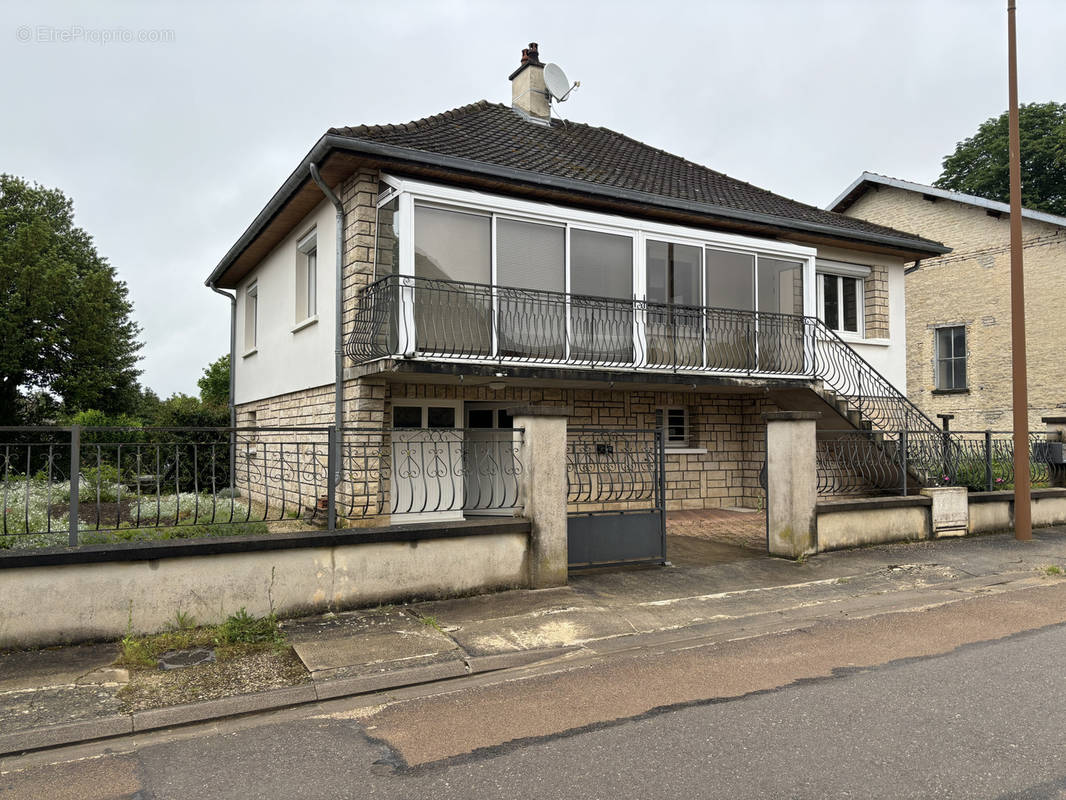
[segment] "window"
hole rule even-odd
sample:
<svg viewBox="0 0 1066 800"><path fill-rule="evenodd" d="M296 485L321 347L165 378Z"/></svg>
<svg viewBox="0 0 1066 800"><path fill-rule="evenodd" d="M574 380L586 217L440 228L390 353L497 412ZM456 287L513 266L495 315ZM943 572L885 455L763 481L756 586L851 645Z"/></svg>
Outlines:
<svg viewBox="0 0 1066 800"><path fill-rule="evenodd" d="M377 210L375 260L375 280L398 273L399 269L399 245L398 222L399 196L394 198L380 206Z"/></svg>
<svg viewBox="0 0 1066 800"><path fill-rule="evenodd" d="M820 273L818 277L819 283L819 316L823 323L832 330L852 333L862 335L863 331L864 291L864 283L861 278L832 274Z"/></svg>
<svg viewBox="0 0 1066 800"><path fill-rule="evenodd" d="M667 407L656 410L655 422L656 428L664 428L664 444L666 448L684 448L688 446L689 436L687 407Z"/></svg>
<svg viewBox="0 0 1066 800"><path fill-rule="evenodd" d="M491 296L488 291L474 287L457 288L437 281L451 281L471 283L483 287L491 282L491 216L447 210L428 206L415 206L415 272L416 280L414 317L418 350L445 354L485 355L491 352Z"/></svg>
<svg viewBox="0 0 1066 800"><path fill-rule="evenodd" d="M764 256L759 256L758 261L757 290L759 311L797 315L803 315L803 263Z"/></svg>
<svg viewBox="0 0 1066 800"><path fill-rule="evenodd" d="M572 229L570 234L571 352L578 359L603 362L628 362L632 360L633 344L633 237L578 229ZM606 302L596 298L608 298L617 302Z"/></svg>
<svg viewBox="0 0 1066 800"><path fill-rule="evenodd" d="M253 281L245 288L245 303L244 313L245 317L244 348L247 354L254 352L257 346L258 302L258 290L257 281Z"/></svg>
<svg viewBox="0 0 1066 800"><path fill-rule="evenodd" d="M702 366L703 356L702 275L702 248L690 245L648 240L646 250L647 295L649 302L647 315L648 363L654 365L675 365Z"/></svg>
<svg viewBox="0 0 1066 800"><path fill-rule="evenodd" d="M491 220L489 216L418 205L415 210L415 277L420 278L489 284L491 272Z"/></svg>
<svg viewBox="0 0 1066 800"><path fill-rule="evenodd" d="M964 325L937 328L935 332L936 368L935 382L937 390L946 391L958 391L967 389L966 358L966 331Z"/></svg>
<svg viewBox="0 0 1066 800"><path fill-rule="evenodd" d="M755 311L755 255L748 253L739 253L705 248L706 270L707 305L712 307L746 311Z"/></svg>
<svg viewBox="0 0 1066 800"><path fill-rule="evenodd" d="M296 304L295 322L300 323L313 319L317 312L317 232L313 230L302 238L297 244L296 269L296 288L295 292Z"/></svg>
<svg viewBox="0 0 1066 800"><path fill-rule="evenodd" d="M512 356L542 358L564 358L566 350L566 323L565 302L559 293L565 292L565 227L499 218L496 225L497 284L503 287L522 287L520 292L501 291L498 305L499 345L501 352Z"/></svg>

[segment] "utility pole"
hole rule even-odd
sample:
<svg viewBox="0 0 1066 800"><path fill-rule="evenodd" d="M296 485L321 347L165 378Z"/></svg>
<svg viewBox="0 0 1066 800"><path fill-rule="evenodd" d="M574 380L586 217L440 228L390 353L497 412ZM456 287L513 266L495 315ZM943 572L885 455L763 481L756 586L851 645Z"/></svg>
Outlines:
<svg viewBox="0 0 1066 800"><path fill-rule="evenodd" d="M1015 0L1007 0L1008 34L1009 140L1011 307L1014 468L1014 509L1015 539L1022 541L1031 540L1032 536L1027 377L1023 261L1019 115L1018 105Z"/></svg>

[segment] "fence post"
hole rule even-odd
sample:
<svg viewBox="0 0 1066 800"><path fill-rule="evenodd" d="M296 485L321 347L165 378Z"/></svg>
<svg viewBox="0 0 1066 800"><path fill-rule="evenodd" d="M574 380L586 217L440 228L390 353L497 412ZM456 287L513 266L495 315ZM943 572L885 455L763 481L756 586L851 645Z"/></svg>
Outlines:
<svg viewBox="0 0 1066 800"><path fill-rule="evenodd" d="M71 448L70 469L69 526L69 546L77 547L79 543L79 536L80 474L80 455L81 433L79 425L71 425L70 444Z"/></svg>
<svg viewBox="0 0 1066 800"><path fill-rule="evenodd" d="M773 555L794 559L817 551L817 481L816 422L822 414L816 412L798 411L794 412L773 412L765 415L767 435L767 522L768 550Z"/></svg>
<svg viewBox="0 0 1066 800"><path fill-rule="evenodd" d="M992 465L992 430L986 430L984 434L984 464L986 476L986 485L987 491L993 491L994 487L994 481Z"/></svg>
<svg viewBox="0 0 1066 800"><path fill-rule="evenodd" d="M909 437L908 432L905 427L899 433L900 462L901 476L901 494L905 497L908 491L908 453Z"/></svg>
<svg viewBox="0 0 1066 800"><path fill-rule="evenodd" d="M336 475L339 455L337 445L337 425L330 425L328 429L327 452L327 469L328 473L327 484L327 526L329 531L334 531L336 527L336 483L334 476Z"/></svg>
<svg viewBox="0 0 1066 800"><path fill-rule="evenodd" d="M666 506L667 502L666 494L665 459L665 428L659 428L656 432L657 445L658 493L658 499L657 506L659 510L661 538L661 556L665 564L667 551L666 530Z"/></svg>
<svg viewBox="0 0 1066 800"><path fill-rule="evenodd" d="M563 407L531 406L513 410L514 427L523 429L522 448L522 476L521 495L525 515L531 523L530 552L530 588L546 588L566 585L568 565L567 476L567 421L571 410Z"/></svg>

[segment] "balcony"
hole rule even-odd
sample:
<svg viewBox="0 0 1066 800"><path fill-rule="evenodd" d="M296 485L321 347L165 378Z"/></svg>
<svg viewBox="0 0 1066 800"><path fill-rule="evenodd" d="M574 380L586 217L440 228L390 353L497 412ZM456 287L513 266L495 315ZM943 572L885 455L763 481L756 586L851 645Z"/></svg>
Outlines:
<svg viewBox="0 0 1066 800"><path fill-rule="evenodd" d="M403 276L387 276L368 286L359 297L354 328L347 342L346 353L358 365L389 357L501 364L531 364L606 369L626 368L654 372L718 373L736 376L781 376L805 378L812 377L817 321L803 316L617 299Z"/></svg>

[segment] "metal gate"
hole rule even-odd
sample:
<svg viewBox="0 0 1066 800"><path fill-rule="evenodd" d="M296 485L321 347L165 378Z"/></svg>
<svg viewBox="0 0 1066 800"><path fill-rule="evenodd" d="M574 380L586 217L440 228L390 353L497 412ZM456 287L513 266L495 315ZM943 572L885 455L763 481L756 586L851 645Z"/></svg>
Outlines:
<svg viewBox="0 0 1066 800"><path fill-rule="evenodd" d="M664 445L663 430L604 428L569 428L567 445L568 513L568 562L571 570L617 564L664 563L666 559Z"/></svg>

